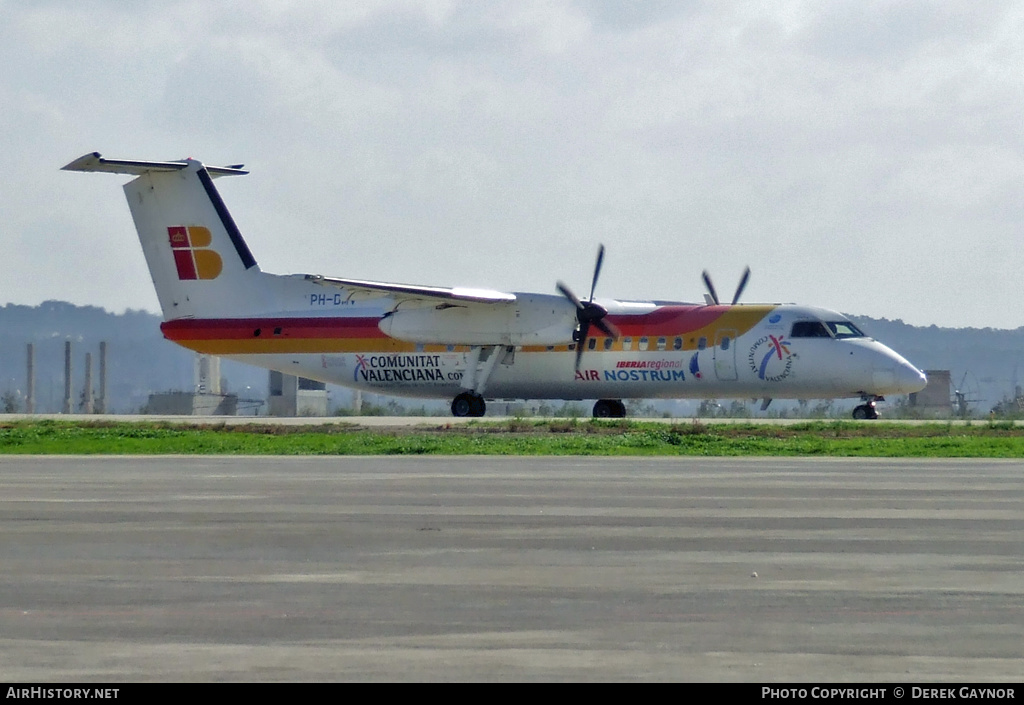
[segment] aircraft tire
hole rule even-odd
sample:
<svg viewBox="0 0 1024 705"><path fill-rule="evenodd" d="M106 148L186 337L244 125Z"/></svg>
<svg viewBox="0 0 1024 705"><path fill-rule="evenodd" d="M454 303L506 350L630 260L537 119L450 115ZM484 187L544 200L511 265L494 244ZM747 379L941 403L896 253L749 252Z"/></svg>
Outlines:
<svg viewBox="0 0 1024 705"><path fill-rule="evenodd" d="M878 412L868 404L863 404L854 408L852 415L855 420L873 420L878 418Z"/></svg>
<svg viewBox="0 0 1024 705"><path fill-rule="evenodd" d="M473 407L472 402L472 395L468 393L461 393L455 397L451 405L451 410L454 417L466 417L471 416L471 412Z"/></svg>
<svg viewBox="0 0 1024 705"><path fill-rule="evenodd" d="M486 409L486 405L484 399L480 396L469 392L465 392L456 396L451 405L451 410L454 417L480 417L484 416Z"/></svg>
<svg viewBox="0 0 1024 705"><path fill-rule="evenodd" d="M619 400L613 400L603 399L597 401L594 406L592 414L594 418L624 418L626 414L625 406L623 402Z"/></svg>
<svg viewBox="0 0 1024 705"><path fill-rule="evenodd" d="M475 417L484 417L486 410L486 404L484 399L478 395L471 395L472 397L470 404L471 405L470 416Z"/></svg>

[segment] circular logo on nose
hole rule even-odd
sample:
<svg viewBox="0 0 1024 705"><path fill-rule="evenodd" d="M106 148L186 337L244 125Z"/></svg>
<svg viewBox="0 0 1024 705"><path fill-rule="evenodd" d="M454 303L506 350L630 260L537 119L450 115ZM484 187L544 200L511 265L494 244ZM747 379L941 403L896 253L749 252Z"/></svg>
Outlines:
<svg viewBox="0 0 1024 705"><path fill-rule="evenodd" d="M789 342L785 340L784 336L766 335L758 339L751 348L748 355L748 362L750 369L756 373L759 379L771 382L779 381L786 378L791 372L793 356L789 347Z"/></svg>

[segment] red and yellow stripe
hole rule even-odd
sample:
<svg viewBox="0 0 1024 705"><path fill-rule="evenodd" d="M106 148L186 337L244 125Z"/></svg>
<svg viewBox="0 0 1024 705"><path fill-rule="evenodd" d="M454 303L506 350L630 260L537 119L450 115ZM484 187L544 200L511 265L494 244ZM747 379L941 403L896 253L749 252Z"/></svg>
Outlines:
<svg viewBox="0 0 1024 705"><path fill-rule="evenodd" d="M416 350L416 345L389 337L379 329L377 317L282 318L180 319L163 323L160 328L167 339L200 353L218 355L269 354L333 354L367 352L407 352ZM623 351L623 337L640 338L673 340L682 337L682 350L698 349L700 338L705 339L705 345L714 345L717 331L732 331L736 336L743 335L773 310L775 306L704 306L672 305L641 315L609 315L607 319L620 329L622 337L609 349ZM570 351L569 345L550 347L542 346L524 346L524 352ZM424 352L444 352L450 348L444 345L423 345ZM459 345L453 350L464 351L470 347Z"/></svg>

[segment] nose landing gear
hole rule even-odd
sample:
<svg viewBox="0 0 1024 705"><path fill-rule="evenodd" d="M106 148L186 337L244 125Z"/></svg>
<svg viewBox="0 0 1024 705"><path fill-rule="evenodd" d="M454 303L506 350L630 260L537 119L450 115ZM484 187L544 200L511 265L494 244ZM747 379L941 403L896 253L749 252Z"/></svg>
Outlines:
<svg viewBox="0 0 1024 705"><path fill-rule="evenodd" d="M876 401L884 401L884 397L875 395L866 395L863 397L864 403L855 407L852 413L852 417L857 420L874 420L879 418L879 414L876 407Z"/></svg>

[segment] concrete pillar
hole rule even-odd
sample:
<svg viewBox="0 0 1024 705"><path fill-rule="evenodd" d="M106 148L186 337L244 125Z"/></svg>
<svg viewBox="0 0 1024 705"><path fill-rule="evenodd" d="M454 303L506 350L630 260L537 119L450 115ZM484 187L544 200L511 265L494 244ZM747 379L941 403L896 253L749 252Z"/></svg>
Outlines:
<svg viewBox="0 0 1024 705"><path fill-rule="evenodd" d="M34 377L34 347L32 343L27 343L27 376L26 413L30 414L35 413L35 400Z"/></svg>
<svg viewBox="0 0 1024 705"><path fill-rule="evenodd" d="M83 413L89 414L93 414L94 405L92 383L92 360L91 353L85 353L85 380L83 394Z"/></svg>
<svg viewBox="0 0 1024 705"><path fill-rule="evenodd" d="M71 341L65 341L65 386L63 408L63 413L68 414L72 413L73 409L72 394L72 374L71 351Z"/></svg>
<svg viewBox="0 0 1024 705"><path fill-rule="evenodd" d="M217 395L222 394L220 366L220 357L208 355L197 355L195 362L195 392L201 394L212 394Z"/></svg>
<svg viewBox="0 0 1024 705"><path fill-rule="evenodd" d="M103 414L107 413L107 380L106 373L107 351L107 345L106 341L101 341L99 345L99 395L98 402L96 406L96 413Z"/></svg>

